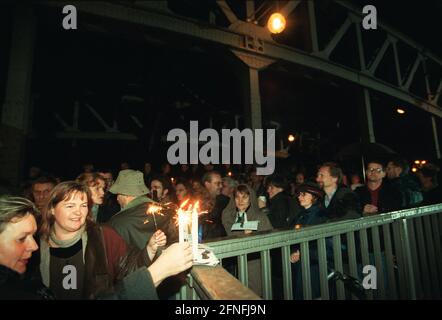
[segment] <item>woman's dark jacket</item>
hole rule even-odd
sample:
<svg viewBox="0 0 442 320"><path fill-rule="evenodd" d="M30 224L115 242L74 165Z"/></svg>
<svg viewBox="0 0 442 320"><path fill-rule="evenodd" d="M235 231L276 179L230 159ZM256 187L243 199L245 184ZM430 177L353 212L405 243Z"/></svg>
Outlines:
<svg viewBox="0 0 442 320"><path fill-rule="evenodd" d="M44 286L40 279L26 275L22 275L0 264L0 300L53 300L54 297L50 290Z"/></svg>

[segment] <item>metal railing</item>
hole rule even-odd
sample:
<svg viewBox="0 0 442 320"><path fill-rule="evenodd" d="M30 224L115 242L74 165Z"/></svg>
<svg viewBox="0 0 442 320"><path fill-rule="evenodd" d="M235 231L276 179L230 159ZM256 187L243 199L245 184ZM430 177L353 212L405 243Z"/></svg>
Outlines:
<svg viewBox="0 0 442 320"><path fill-rule="evenodd" d="M275 231L253 235L232 237L206 244L212 248L224 267L236 276L246 288L249 280L248 263L252 254L258 255L261 267L262 298L267 299L386 299L442 299L442 204L438 204L356 219L308 227L297 230L289 230ZM362 298L360 292L366 276L375 281L374 285L376 289L362 289ZM294 248L300 249L300 262L290 263L290 255ZM362 274L363 266L372 265L376 268L375 274ZM189 283L202 288L205 284L190 276ZM196 298L193 294L177 298Z"/></svg>

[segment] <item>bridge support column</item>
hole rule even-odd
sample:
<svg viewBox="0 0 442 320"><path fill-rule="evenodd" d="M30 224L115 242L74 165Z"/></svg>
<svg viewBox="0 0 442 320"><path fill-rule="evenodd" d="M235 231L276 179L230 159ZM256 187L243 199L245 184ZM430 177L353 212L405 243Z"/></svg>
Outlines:
<svg viewBox="0 0 442 320"><path fill-rule="evenodd" d="M435 116L433 114L431 117L433 133L435 147L435 151L437 159L441 159L440 145L439 144L438 133Z"/></svg>
<svg viewBox="0 0 442 320"><path fill-rule="evenodd" d="M259 71L267 67L275 61L273 60L235 50L231 50L243 63L237 69L239 76L242 89L243 88L242 92L244 109L245 127L253 129L262 128L262 117L261 102L259 86Z"/></svg>
<svg viewBox="0 0 442 320"><path fill-rule="evenodd" d="M367 88L362 88L362 96L360 100L359 107L361 134L362 142L369 143L375 143L375 137L373 125L372 111L371 104L370 93Z"/></svg>
<svg viewBox="0 0 442 320"><path fill-rule="evenodd" d="M0 156L0 179L4 180L14 185L18 185L22 177L24 162L25 144L30 122L30 107L31 103L30 98L31 89L32 69L34 54L35 30L35 19L32 7L16 5L14 9L14 14L12 30L11 48L10 50L8 75L1 121L0 132L1 149Z"/></svg>

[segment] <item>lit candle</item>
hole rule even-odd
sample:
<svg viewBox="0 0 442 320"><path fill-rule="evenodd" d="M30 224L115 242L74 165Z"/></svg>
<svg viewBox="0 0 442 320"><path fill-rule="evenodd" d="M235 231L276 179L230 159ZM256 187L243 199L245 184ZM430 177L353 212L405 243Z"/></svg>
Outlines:
<svg viewBox="0 0 442 320"><path fill-rule="evenodd" d="M184 243L185 239L185 235L184 233L186 229L188 222L186 218L187 213L183 209L188 202L188 198L187 200L183 202L178 210L177 215L178 213L178 221L179 239L179 243Z"/></svg>
<svg viewBox="0 0 442 320"><path fill-rule="evenodd" d="M200 203L196 202L193 208L192 213L192 228L191 230L192 246L194 260L197 259L198 253L198 214L199 204Z"/></svg>
<svg viewBox="0 0 442 320"><path fill-rule="evenodd" d="M184 243L184 214L185 214L181 208L178 211L178 219L179 237L179 243Z"/></svg>

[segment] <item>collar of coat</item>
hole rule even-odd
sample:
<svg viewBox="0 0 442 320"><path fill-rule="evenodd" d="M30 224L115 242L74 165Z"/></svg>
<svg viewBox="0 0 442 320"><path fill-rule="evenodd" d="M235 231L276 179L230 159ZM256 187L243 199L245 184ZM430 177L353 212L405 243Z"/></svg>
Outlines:
<svg viewBox="0 0 442 320"><path fill-rule="evenodd" d="M137 197L127 204L120 212L122 212L130 209L141 204L149 202L153 202L153 200L149 198L145 195L142 195Z"/></svg>

